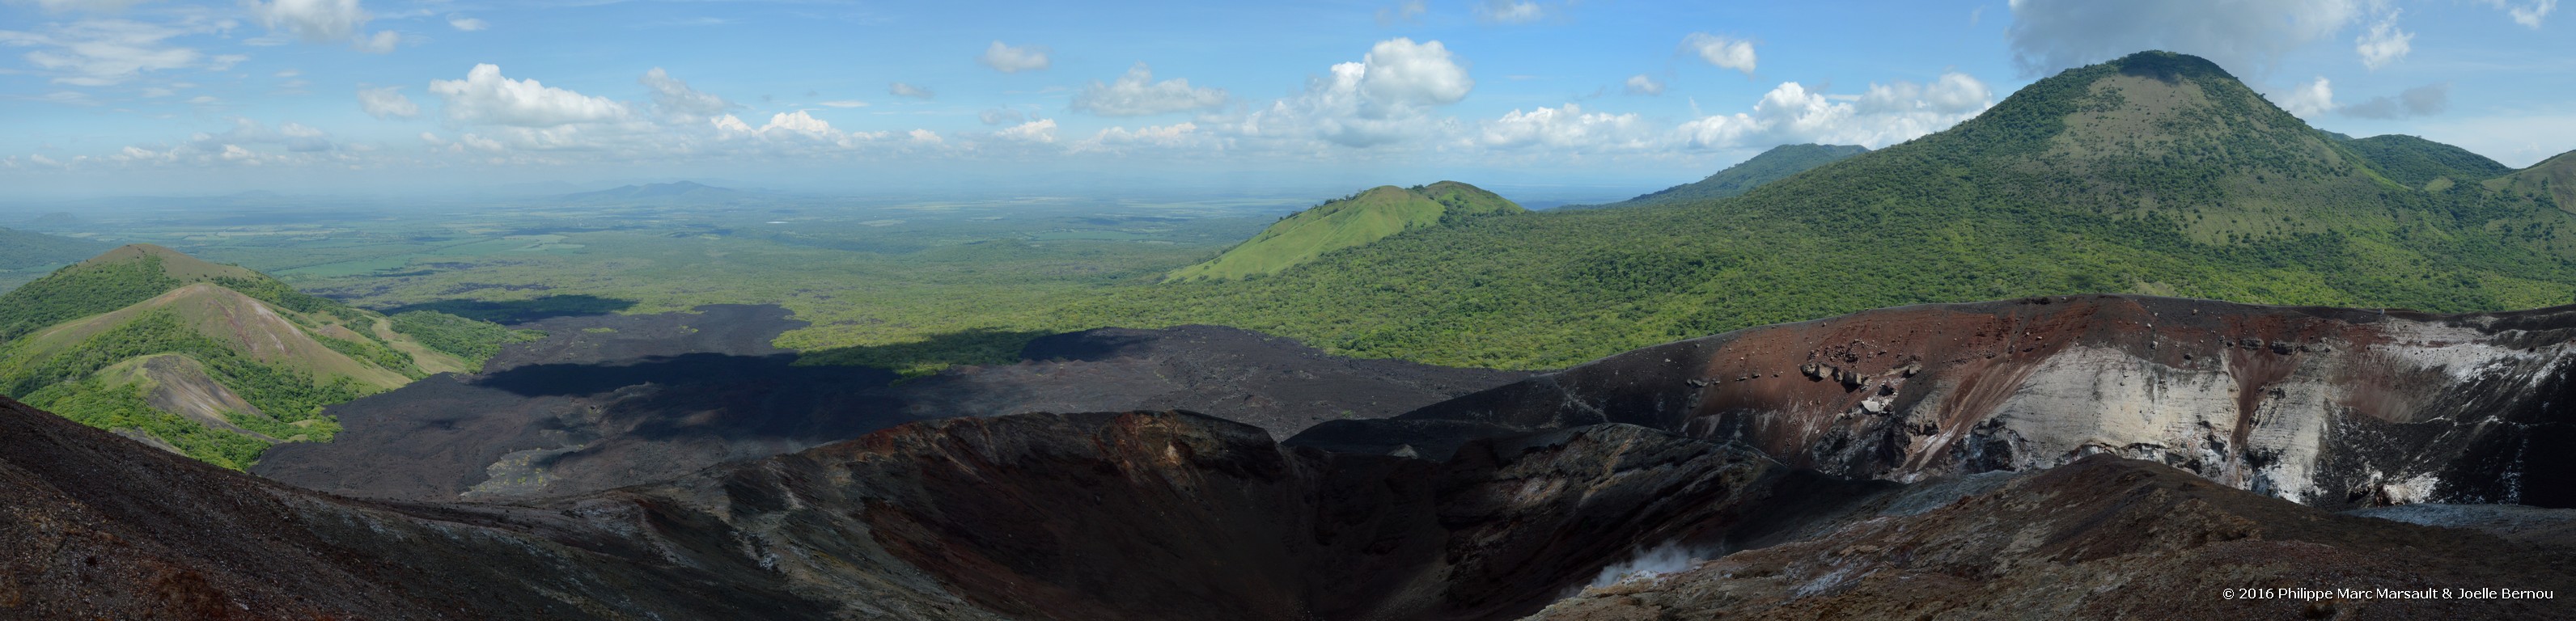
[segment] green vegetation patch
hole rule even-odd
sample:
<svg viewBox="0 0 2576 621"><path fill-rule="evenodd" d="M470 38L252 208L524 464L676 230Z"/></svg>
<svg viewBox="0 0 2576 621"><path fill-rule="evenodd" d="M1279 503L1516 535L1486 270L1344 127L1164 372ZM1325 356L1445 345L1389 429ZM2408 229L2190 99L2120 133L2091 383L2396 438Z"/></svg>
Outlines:
<svg viewBox="0 0 2576 621"><path fill-rule="evenodd" d="M323 406L349 401L372 392L345 376L323 381L299 370L263 363L192 329L173 312L154 311L92 337L62 353L28 363L23 357L9 356L0 365L0 392L17 398L57 384L80 381L113 364L140 356L169 353L184 354L204 364L209 374L259 410L281 421L289 422L320 417Z"/></svg>
<svg viewBox="0 0 2576 621"><path fill-rule="evenodd" d="M2375 168L2391 179L2410 187L2425 188L2436 180L2446 178L2455 183L2484 180L2513 172L2512 168L2462 148L2407 135L2383 135L2347 141L2345 145L2369 159Z"/></svg>
<svg viewBox="0 0 2576 621"><path fill-rule="evenodd" d="M904 378L926 376L955 365L1007 363L1018 359L1020 353L1029 341L1054 332L1037 330L970 329L912 341L869 346L834 348L808 352L799 358L798 364L867 366L892 370Z"/></svg>
<svg viewBox="0 0 2576 621"><path fill-rule="evenodd" d="M108 249L108 244L88 240L50 235L4 228L0 228L0 270L14 270L72 263L92 256Z"/></svg>
<svg viewBox="0 0 2576 621"><path fill-rule="evenodd" d="M502 346L509 343L533 341L543 337L543 333L532 330L512 330L498 324L436 311L419 310L390 315L393 330L409 336L431 349L457 356L474 365L479 365L498 353Z"/></svg>
<svg viewBox="0 0 2576 621"><path fill-rule="evenodd" d="M145 397L146 388L138 385L110 386L93 378L53 386L26 397L23 402L82 424L111 431L140 432L176 448L183 455L224 468L240 471L249 467L270 444L248 436L210 428L193 420L152 408Z"/></svg>
<svg viewBox="0 0 2576 621"><path fill-rule="evenodd" d="M1468 184L1447 181L1410 188L1381 186L1290 215L1255 236L1207 262L1174 271L1171 280L1230 279L1272 274L1336 250L1360 246L1409 230L1456 222L1475 217L1527 213L1518 204Z"/></svg>
<svg viewBox="0 0 2576 621"><path fill-rule="evenodd" d="M0 296L0 343L4 343L60 322L113 311L150 299L186 283L165 274L160 256L147 256L137 260L70 266Z"/></svg>
<svg viewBox="0 0 2576 621"><path fill-rule="evenodd" d="M1125 289L1066 311L1081 322L1135 327L1215 322L1293 337L1338 353L1485 367L1552 368L1669 340L1892 306L2058 294L2140 292L2262 303L2408 307L2441 312L2491 311L2576 300L2576 247L2567 244L2576 220L2534 201L2460 186L2437 194L2392 183L2362 156L2281 111L2205 60L2170 54L2145 54L2044 79L1956 128L1780 180L1733 198L1619 209L1549 212L1412 230L1332 253L1263 278Z"/></svg>

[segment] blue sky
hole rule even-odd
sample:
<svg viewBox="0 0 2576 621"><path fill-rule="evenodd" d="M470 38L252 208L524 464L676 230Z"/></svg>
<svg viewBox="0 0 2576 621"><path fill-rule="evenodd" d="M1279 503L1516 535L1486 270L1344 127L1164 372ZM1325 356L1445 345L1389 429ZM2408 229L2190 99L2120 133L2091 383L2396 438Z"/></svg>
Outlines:
<svg viewBox="0 0 2576 621"><path fill-rule="evenodd" d="M2213 0L1807 3L1468 0L1304 3L929 3L581 0L492 3L402 0L0 0L0 179L21 195L468 191L499 183L714 178L795 190L935 192L950 189L1027 193L1335 187L1454 179L1543 193L1618 195L1695 178L1780 143L1821 142L1884 146L1950 126L2053 71L2153 47L2209 56L2314 125L2357 135L2408 133L2460 145L2518 167L2576 147L2576 42L2555 0Z"/></svg>

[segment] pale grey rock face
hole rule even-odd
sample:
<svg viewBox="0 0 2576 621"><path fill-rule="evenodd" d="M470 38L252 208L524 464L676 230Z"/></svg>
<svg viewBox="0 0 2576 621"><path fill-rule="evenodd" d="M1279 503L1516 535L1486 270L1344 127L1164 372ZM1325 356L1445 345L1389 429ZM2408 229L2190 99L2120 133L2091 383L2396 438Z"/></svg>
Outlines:
<svg viewBox="0 0 2576 621"><path fill-rule="evenodd" d="M1639 350L1418 410L1389 423L1357 421L1316 431L1349 449L1368 426L1468 420L1510 430L1617 421L1749 444L1789 463L1843 476L1908 482L1967 473L2046 469L2098 452L2164 463L2240 489L2329 508L2440 501L2576 506L2576 484L2546 483L2576 475L2576 455L2528 448L2576 439L2569 361L2576 358L2576 309L2456 316L2338 309L2270 307L2138 296L2087 296L1885 309L1821 321L1757 328Z"/></svg>

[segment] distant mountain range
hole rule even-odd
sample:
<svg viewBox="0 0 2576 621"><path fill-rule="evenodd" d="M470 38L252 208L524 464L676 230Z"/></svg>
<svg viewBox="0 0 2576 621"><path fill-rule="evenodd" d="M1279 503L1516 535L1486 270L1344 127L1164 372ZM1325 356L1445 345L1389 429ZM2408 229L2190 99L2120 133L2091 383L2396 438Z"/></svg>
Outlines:
<svg viewBox="0 0 2576 621"><path fill-rule="evenodd" d="M2402 307L2451 312L2531 308L2576 302L2576 218L2560 208L2576 203L2576 156L2563 155L2515 172L2448 145L2401 136L2351 140L2311 128L2206 59L2149 51L2039 80L1955 128L1776 179L1729 198L1684 198L1615 208L1549 211L1504 218L1474 218L1323 254L1260 279L1142 287L1078 312L1134 317L1138 323L1212 323L1258 327L1344 353L1464 366L1557 367L1673 339L1880 307L2049 294L2120 292L2281 304Z"/></svg>
<svg viewBox="0 0 2576 621"><path fill-rule="evenodd" d="M579 202L596 202L643 201L648 202L679 201L698 202L726 200L741 197L745 192L686 181L622 186L605 190L567 194L557 197L563 200Z"/></svg>

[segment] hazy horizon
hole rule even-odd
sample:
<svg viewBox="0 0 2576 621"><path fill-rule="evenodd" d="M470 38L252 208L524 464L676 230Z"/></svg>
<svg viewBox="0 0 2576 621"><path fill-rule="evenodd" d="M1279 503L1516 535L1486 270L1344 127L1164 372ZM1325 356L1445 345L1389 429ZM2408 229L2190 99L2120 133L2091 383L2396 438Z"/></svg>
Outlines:
<svg viewBox="0 0 2576 621"><path fill-rule="evenodd" d="M2551 0L2432 3L2313 0L2135 3L2108 7L2057 1L1752 6L1412 0L1213 7L1190 4L882 6L850 2L543 2L488 5L442 0L279 0L273 1L8 0L0 12L0 102L12 131L0 136L0 176L17 200L241 192L467 195L514 184L722 178L774 189L847 194L1324 190L1453 179L1490 187L1598 187L1547 200L1606 200L1696 179L1776 145L1809 142L1883 147L1952 126L2054 71L2154 48L2206 56L2316 127L2361 136L2403 132L2457 145L2518 168L2576 147L2576 114L2566 110L2576 49Z"/></svg>

